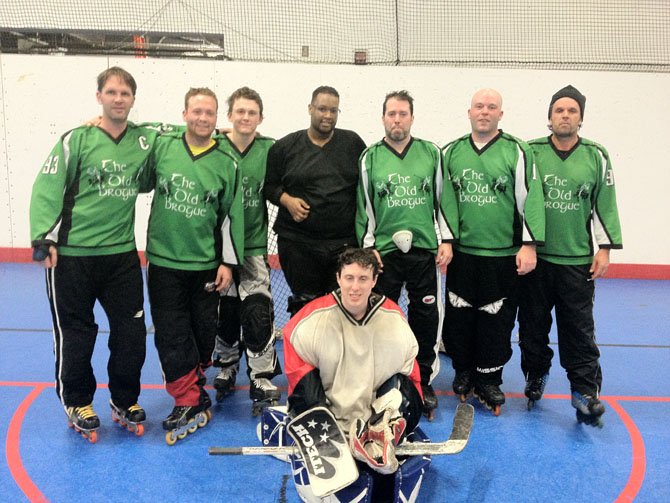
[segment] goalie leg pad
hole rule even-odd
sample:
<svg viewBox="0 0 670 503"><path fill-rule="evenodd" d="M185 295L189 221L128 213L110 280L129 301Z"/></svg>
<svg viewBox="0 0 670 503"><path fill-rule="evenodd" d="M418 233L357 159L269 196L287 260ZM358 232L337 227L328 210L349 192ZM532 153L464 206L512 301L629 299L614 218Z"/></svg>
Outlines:
<svg viewBox="0 0 670 503"><path fill-rule="evenodd" d="M294 445L293 441L287 433L287 426L289 421L289 417L286 406L269 406L262 409L260 420L257 426L257 436L260 442L265 446L279 447L283 446ZM276 458L289 463L289 456L283 455L275 455Z"/></svg>
<svg viewBox="0 0 670 503"><path fill-rule="evenodd" d="M420 501L419 496L419 492L426 473L428 472L431 462L430 456L411 456L401 463L400 467L395 476L394 491L394 502L403 502L412 503ZM416 428L413 432L408 435L407 440L413 442L426 442L430 440L420 428Z"/></svg>

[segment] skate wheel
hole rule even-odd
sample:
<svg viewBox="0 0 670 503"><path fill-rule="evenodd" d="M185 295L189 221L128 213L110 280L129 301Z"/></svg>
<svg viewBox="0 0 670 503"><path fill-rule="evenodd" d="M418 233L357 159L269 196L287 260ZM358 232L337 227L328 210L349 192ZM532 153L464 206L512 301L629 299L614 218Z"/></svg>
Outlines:
<svg viewBox="0 0 670 503"><path fill-rule="evenodd" d="M182 440L187 437L188 431L188 430L177 435L177 439Z"/></svg>
<svg viewBox="0 0 670 503"><path fill-rule="evenodd" d="M208 416L207 412L209 411L207 411L201 415L197 422L194 426L194 431L199 427L201 428L207 425L211 417L211 412Z"/></svg>
<svg viewBox="0 0 670 503"><path fill-rule="evenodd" d="M497 417L500 415L501 411L501 407L500 405L496 405L492 410L493 414Z"/></svg>
<svg viewBox="0 0 670 503"><path fill-rule="evenodd" d="M91 443L95 444L97 441L98 440L97 431L93 430L94 431L89 432L88 436L84 435L82 435L89 439L87 440Z"/></svg>
<svg viewBox="0 0 670 503"><path fill-rule="evenodd" d="M165 434L165 438L166 442L169 446L174 446L177 441L177 437L174 436L172 431L169 431Z"/></svg>
<svg viewBox="0 0 670 503"><path fill-rule="evenodd" d="M205 414L209 422L212 418L212 413L210 409L207 409L205 412Z"/></svg>
<svg viewBox="0 0 670 503"><path fill-rule="evenodd" d="M535 402L532 400L528 400L527 406L527 410L530 411L534 408L534 406Z"/></svg>
<svg viewBox="0 0 670 503"><path fill-rule="evenodd" d="M135 429L134 431L135 435L139 437L143 435L145 431L144 429L144 425L142 424L137 424Z"/></svg>
<svg viewBox="0 0 670 503"><path fill-rule="evenodd" d="M119 423L120 422L118 418L113 414L112 415L112 421L116 423Z"/></svg>
<svg viewBox="0 0 670 503"><path fill-rule="evenodd" d="M199 423L195 423L187 429L187 432L191 434L195 432L198 428L199 427Z"/></svg>

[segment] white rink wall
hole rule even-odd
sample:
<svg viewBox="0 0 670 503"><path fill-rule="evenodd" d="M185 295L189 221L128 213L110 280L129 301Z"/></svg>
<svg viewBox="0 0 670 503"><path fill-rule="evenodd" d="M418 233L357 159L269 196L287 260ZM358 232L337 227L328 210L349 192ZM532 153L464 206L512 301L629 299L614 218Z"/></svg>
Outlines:
<svg viewBox="0 0 670 503"><path fill-rule="evenodd" d="M667 220L670 215L670 144L666 128L670 111L670 101L664 98L670 88L670 74L534 70L508 70L441 67L386 67L335 65L279 64L190 60L137 59L126 57L86 57L0 55L0 249L30 247L28 213L31 188L35 176L60 135L99 113L95 97L97 73L114 64L131 71L138 83L137 99L130 120L182 123L183 97L190 86L208 86L216 92L220 100L219 127L227 126L225 98L243 84L258 90L264 101L265 119L259 131L275 138L308 126L307 105L314 87L331 84L341 94L339 127L356 130L368 144L382 138L381 107L386 92L407 88L415 99L414 135L441 145L469 131L467 112L472 94L481 87L493 87L502 92L504 116L500 127L524 140L547 135L547 108L552 93L570 83L587 96L584 125L581 134L606 146L613 160L625 249L612 252L612 263L670 265L670 234L667 230ZM150 196L139 197L136 228L138 248L144 250Z"/></svg>

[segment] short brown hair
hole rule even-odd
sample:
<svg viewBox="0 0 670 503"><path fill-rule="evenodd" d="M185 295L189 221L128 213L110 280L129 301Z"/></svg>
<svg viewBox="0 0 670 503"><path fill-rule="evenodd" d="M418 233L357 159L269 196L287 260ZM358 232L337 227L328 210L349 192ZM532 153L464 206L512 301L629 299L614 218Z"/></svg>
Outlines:
<svg viewBox="0 0 670 503"><path fill-rule="evenodd" d="M135 96L137 88L136 82L134 78L130 73L118 66L114 66L107 69L100 73L97 77L97 88L98 92L102 92L103 87L112 76L116 76L130 87L132 92L132 95Z"/></svg>
<svg viewBox="0 0 670 503"><path fill-rule="evenodd" d="M191 98L198 95L211 96L215 101L218 110L218 100L216 95L213 91L208 88L204 87L198 88L190 88L188 92L186 93L184 102L186 111L188 108L188 103Z"/></svg>
<svg viewBox="0 0 670 503"><path fill-rule="evenodd" d="M413 115L413 105L414 101L413 97L409 93L409 92L405 90L399 91L394 91L387 94L384 101L383 106L383 115L385 115L386 110L386 106L389 99L395 99L399 101L405 101L409 103L410 111L410 115L414 116Z"/></svg>
<svg viewBox="0 0 670 503"><path fill-rule="evenodd" d="M258 104L261 118L263 115L263 103L259 93L252 89L248 87L244 86L236 90L228 97L227 101L228 109L228 113L232 113L234 104L236 100L241 99L247 99L255 102Z"/></svg>

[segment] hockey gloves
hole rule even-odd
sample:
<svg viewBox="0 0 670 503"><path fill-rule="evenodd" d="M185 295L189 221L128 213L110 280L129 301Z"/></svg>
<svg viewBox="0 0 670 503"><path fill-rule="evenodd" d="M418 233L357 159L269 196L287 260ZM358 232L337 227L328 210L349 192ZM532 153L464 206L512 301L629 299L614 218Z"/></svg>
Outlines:
<svg viewBox="0 0 670 503"><path fill-rule="evenodd" d="M396 472L399 466L395 453L395 448L400 441L406 428L406 420L401 416L395 403L400 397L400 393L396 388L377 400L373 403L373 413L367 422L359 418L352 423L349 434L349 443L354 458L365 463L376 471L383 474L391 474ZM395 395L396 391L398 396L386 396L390 394Z"/></svg>

